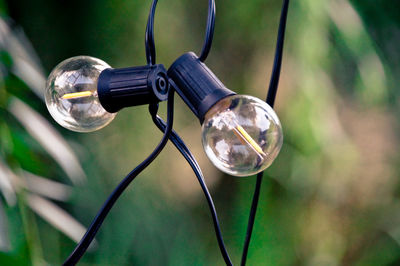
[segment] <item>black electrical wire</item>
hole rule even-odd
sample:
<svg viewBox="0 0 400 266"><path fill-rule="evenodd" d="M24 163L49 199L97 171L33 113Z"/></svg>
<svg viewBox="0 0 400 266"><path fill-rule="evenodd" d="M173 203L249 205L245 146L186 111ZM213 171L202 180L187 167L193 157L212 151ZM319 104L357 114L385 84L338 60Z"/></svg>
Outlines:
<svg viewBox="0 0 400 266"><path fill-rule="evenodd" d="M183 141L175 131L172 132L170 139L181 153L192 168L201 186L209 206L212 217L217 240L222 255L226 264L229 265L233 265L230 259L224 243L215 207L211 196L205 183L200 167L192 154ZM158 0L153 0L150 10L147 24L145 37L146 55L147 62L150 66L156 63L156 52L154 38L154 22L155 12ZM215 0L209 0L208 14L206 30L206 34L201 54L199 58L203 62L207 57L211 48L212 41L215 27ZM149 107L152 114L153 121L161 131L165 130L165 122L157 116L157 105L153 105ZM171 80L170 83L173 87L173 83Z"/></svg>
<svg viewBox="0 0 400 266"><path fill-rule="evenodd" d="M284 0L283 3L281 14L276 47L274 63L267 97L266 101L272 108L274 104L279 83L282 62L284 42L288 10L289 4L289 0ZM257 174L257 178L250 211L248 223L244 245L242 254L241 265L244 266L246 263L248 251L249 246L253 229L258 204L260 192L263 176L263 171L262 173Z"/></svg>
<svg viewBox="0 0 400 266"><path fill-rule="evenodd" d="M213 221L214 228L219 247L224 260L227 265L233 265L230 258L225 246L223 239L219 222L217 214L213 200L210 194L204 179L204 177L198 164L196 160L192 154L183 141L175 131L171 131L170 140L181 153L187 161L191 167L196 176L206 198L211 214ZM156 116L153 120L160 130L164 132L165 128L165 123L160 117Z"/></svg>
<svg viewBox="0 0 400 266"><path fill-rule="evenodd" d="M169 89L168 99L167 120L166 129L162 139L157 146L149 156L126 176L118 185L110 195L107 199L94 219L83 237L72 253L70 255L62 265L75 265L80 259L86 251L102 224L104 220L113 206L120 196L138 174L140 174L159 154L163 149L168 141L172 130L173 125L173 121L174 97L174 89Z"/></svg>
<svg viewBox="0 0 400 266"><path fill-rule="evenodd" d="M146 59L148 64L151 65L155 64L156 60L156 52L154 38L154 22L155 12L158 0L153 0L151 6L147 23L146 31L145 36L145 41ZM215 19L216 13L215 0L209 0L208 11L207 23L206 28L205 38L201 53L199 59L200 61L204 62L209 54L211 47L214 33L215 25Z"/></svg>
<svg viewBox="0 0 400 266"><path fill-rule="evenodd" d="M192 168L199 182L207 201L211 214L215 231L216 236L219 247L224 260L227 265L233 265L230 258L225 246L222 235L217 214L213 200L211 195L206 185L201 169L196 160L192 154L178 134L173 130L170 135L170 140L181 153L186 160ZM152 115L153 121L160 130L164 132L166 127L166 123L157 115L156 106L153 107ZM172 84L174 82L170 81Z"/></svg>
<svg viewBox="0 0 400 266"><path fill-rule="evenodd" d="M146 56L147 64L152 65L156 64L156 52L154 38L154 22L155 12L158 1L159 0L153 0L152 3L149 14L146 29L145 38L145 42Z"/></svg>
<svg viewBox="0 0 400 266"><path fill-rule="evenodd" d="M209 0L208 15L206 29L205 39L201 53L199 57L199 60L203 62L205 61L210 51L212 43L214 33L215 25L215 20L216 12L215 1L213 0Z"/></svg>
<svg viewBox="0 0 400 266"><path fill-rule="evenodd" d="M281 70L282 61L285 35L287 18L289 4L290 0L284 0L282 8L280 22L278 32L277 42L275 51L275 55L273 68L270 81L268 93L266 101L273 108L276 96L278 88Z"/></svg>
<svg viewBox="0 0 400 266"><path fill-rule="evenodd" d="M256 183L251 206L250 211L248 222L245 239L243 250L242 254L241 265L242 266L246 265L247 256L250 242L254 224L257 209L258 205L262 181L264 172L261 172L257 174L257 176Z"/></svg>

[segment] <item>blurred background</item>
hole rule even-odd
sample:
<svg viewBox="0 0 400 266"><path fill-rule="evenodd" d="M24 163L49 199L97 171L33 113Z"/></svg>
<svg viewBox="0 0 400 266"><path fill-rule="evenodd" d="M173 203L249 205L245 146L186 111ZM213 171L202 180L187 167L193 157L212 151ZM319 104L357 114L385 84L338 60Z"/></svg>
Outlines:
<svg viewBox="0 0 400 266"><path fill-rule="evenodd" d="M387 0L303 0L291 2L282 74L276 104L285 135L284 145L278 158L265 174L258 212L249 253L248 265L400 265L400 155L399 151L400 71L400 2ZM83 134L68 131L60 127L50 116L43 101L45 79L55 65L67 58L78 55L89 55L102 59L114 67L145 65L144 30L151 1L127 0L35 0L0 0L0 265L60 265L72 250L114 186L151 152L162 136L152 123L146 107L136 107L121 111L109 126L95 133ZM159 158L132 183L106 219L90 251L84 256L80 265L223 265L206 203L194 174L172 145L168 144ZM227 86L239 93L265 98L272 64L281 5L281 0L218 1L215 39L207 64ZM199 122L177 96L175 128L193 151L204 172L218 211L225 241L235 264L239 264L255 177L237 178L224 175L213 167L202 151ZM171 0L159 2L156 18L156 43L159 62L167 67L182 53L192 50L199 53L202 46L208 1ZM165 116L165 104L160 112Z"/></svg>

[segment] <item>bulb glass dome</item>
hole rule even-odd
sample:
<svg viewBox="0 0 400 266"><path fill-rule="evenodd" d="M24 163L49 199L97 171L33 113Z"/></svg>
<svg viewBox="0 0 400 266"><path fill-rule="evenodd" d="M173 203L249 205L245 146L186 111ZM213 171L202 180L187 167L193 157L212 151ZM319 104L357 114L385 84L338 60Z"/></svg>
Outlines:
<svg viewBox="0 0 400 266"><path fill-rule="evenodd" d="M269 167L277 156L281 148L283 140L282 130L280 122L274 110L266 103L252 96L238 95L233 95L223 99L213 106L207 113L204 121L202 125L202 140L203 146L207 155L213 164L222 171L234 176L249 176L260 172Z"/></svg>
<svg viewBox="0 0 400 266"><path fill-rule="evenodd" d="M65 60L56 66L49 76L46 84L45 99L48 110L54 119L62 126L68 129L79 132L89 132L97 130L109 124L114 118L116 114L107 112L102 106L98 98L97 91L97 83L100 73L105 69L111 67L106 63L99 59L87 56L78 56Z"/></svg>

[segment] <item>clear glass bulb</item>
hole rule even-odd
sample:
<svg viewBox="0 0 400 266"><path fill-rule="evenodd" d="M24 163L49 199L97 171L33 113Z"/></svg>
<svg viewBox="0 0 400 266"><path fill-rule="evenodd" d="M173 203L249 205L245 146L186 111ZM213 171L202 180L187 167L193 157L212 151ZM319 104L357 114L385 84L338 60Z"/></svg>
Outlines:
<svg viewBox="0 0 400 266"><path fill-rule="evenodd" d="M48 110L54 119L62 126L73 131L82 132L89 132L97 130L104 127L112 121L116 114L107 112L102 106L98 98L97 91L97 83L100 73L105 69L110 67L107 63L97 58L86 56L76 56L63 61L55 67L49 76L46 84L45 99Z"/></svg>
<svg viewBox="0 0 400 266"><path fill-rule="evenodd" d="M203 146L207 155L213 164L222 171L234 176L249 176L260 172L269 167L277 156L281 148L283 140L282 128L279 120L273 109L266 103L255 97L242 95L233 95L223 99L213 106L207 113L204 121L202 125L202 140Z"/></svg>

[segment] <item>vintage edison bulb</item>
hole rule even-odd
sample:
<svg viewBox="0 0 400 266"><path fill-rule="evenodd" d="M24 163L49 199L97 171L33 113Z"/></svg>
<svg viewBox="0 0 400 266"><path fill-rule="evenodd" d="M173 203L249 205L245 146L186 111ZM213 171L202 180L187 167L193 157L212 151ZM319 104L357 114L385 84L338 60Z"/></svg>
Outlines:
<svg viewBox="0 0 400 266"><path fill-rule="evenodd" d="M105 69L111 67L106 63L99 59L87 56L76 56L63 61L55 67L49 76L46 84L45 99L48 110L54 119L62 126L68 129L79 132L89 132L97 130L109 124L114 118L116 114L107 112L102 106L98 98L97 91L97 83L100 73Z"/></svg>
<svg viewBox="0 0 400 266"><path fill-rule="evenodd" d="M255 97L242 95L233 95L222 99L207 112L202 127L202 140L203 146L207 155L213 164L222 171L234 176L249 176L261 172L271 165L281 149L283 138L281 124L276 114L268 104Z"/></svg>

